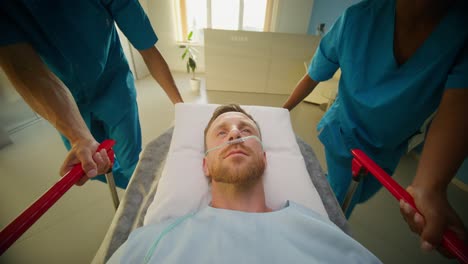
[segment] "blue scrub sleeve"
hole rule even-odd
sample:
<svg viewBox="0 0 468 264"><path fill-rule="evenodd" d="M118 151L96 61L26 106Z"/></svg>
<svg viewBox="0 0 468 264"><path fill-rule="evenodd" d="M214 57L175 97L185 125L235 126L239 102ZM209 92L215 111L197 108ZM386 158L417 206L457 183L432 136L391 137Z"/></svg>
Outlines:
<svg viewBox="0 0 468 264"><path fill-rule="evenodd" d="M456 61L454 65L450 71L445 84L445 88L468 88L468 46L466 41L464 46L460 52Z"/></svg>
<svg viewBox="0 0 468 264"><path fill-rule="evenodd" d="M155 45L158 39L145 12L144 11L137 0L112 0L108 5L108 9L116 22L118 26L134 47L139 50L147 49Z"/></svg>
<svg viewBox="0 0 468 264"><path fill-rule="evenodd" d="M12 19L11 19L6 11L6 3L1 3L0 10L0 46L5 46L21 42L27 42L27 39L24 33Z"/></svg>
<svg viewBox="0 0 468 264"><path fill-rule="evenodd" d="M339 51L341 50L340 46L342 45L342 36L344 31L346 16L346 12L340 16L336 22L333 25L328 33L322 38L318 47L310 64L308 72L309 76L314 80L319 82L321 81L325 81L333 77L333 76L339 67Z"/></svg>

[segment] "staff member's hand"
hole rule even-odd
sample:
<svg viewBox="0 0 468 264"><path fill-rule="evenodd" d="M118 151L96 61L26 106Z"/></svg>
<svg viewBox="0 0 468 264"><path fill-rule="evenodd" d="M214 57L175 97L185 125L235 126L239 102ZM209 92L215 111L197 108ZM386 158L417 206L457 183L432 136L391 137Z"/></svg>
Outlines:
<svg viewBox="0 0 468 264"><path fill-rule="evenodd" d="M63 176L72 169L75 164L81 163L83 171L87 174L79 180L77 184L79 186L83 185L88 179L108 172L112 165L110 160L105 149L103 149L99 152L95 152L100 144L93 139L83 139L85 140L80 140L73 144L71 149L67 155L63 164L60 170L60 175Z"/></svg>
<svg viewBox="0 0 468 264"><path fill-rule="evenodd" d="M450 205L447 199L446 190L427 190L422 187L410 186L406 189L414 199L415 204L421 215L412 209L410 205L400 200L400 212L412 231L421 236L421 248L425 251L430 251L438 248L440 253L447 257L453 257L445 249L439 248L442 241L443 234L446 228L449 228L456 233L461 240L466 242L466 237L467 233L465 229L462 221Z"/></svg>

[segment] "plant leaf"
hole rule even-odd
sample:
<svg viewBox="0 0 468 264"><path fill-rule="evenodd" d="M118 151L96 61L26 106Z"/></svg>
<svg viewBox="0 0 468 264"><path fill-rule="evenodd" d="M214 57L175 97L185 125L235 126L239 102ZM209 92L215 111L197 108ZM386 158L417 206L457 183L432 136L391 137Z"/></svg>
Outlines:
<svg viewBox="0 0 468 264"><path fill-rule="evenodd" d="M186 49L183 54L182 57L182 59L185 59L186 56L189 51L189 49Z"/></svg>
<svg viewBox="0 0 468 264"><path fill-rule="evenodd" d="M187 37L187 40L190 41L191 41L193 33L193 31L190 31Z"/></svg>
<svg viewBox="0 0 468 264"><path fill-rule="evenodd" d="M192 71L193 72L195 72L197 65L196 67L196 63L194 59L190 57L188 61L188 65Z"/></svg>

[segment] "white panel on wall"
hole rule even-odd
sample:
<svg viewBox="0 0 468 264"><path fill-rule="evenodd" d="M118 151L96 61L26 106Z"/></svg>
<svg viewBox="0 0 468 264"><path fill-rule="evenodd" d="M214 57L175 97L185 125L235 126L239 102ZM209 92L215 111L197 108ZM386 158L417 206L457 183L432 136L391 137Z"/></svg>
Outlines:
<svg viewBox="0 0 468 264"><path fill-rule="evenodd" d="M269 62L268 58L264 57L236 56L221 56L214 55L210 56L207 56L207 65L215 65L215 67L207 69L206 76L207 89L212 90L228 91L251 92L255 92L262 93L266 91L267 87L267 81L265 76L268 76L268 70Z"/></svg>
<svg viewBox="0 0 468 264"><path fill-rule="evenodd" d="M319 42L319 38L309 35L282 33L272 33L271 52L271 62L267 88L267 93L284 94L289 94L293 91L298 81L304 76L304 63L308 64L308 63L312 57Z"/></svg>
<svg viewBox="0 0 468 264"><path fill-rule="evenodd" d="M269 70L271 33L258 34L258 32L219 30L207 30L205 32L205 45L206 75L207 89L214 90L252 92L265 92L267 83L266 77Z"/></svg>
<svg viewBox="0 0 468 264"><path fill-rule="evenodd" d="M240 56L269 56L270 52L271 34L262 32L258 34L260 32L244 31L218 30L205 30L205 46L209 47L210 51L222 53L226 55L233 56L239 55ZM207 39L211 42L206 43Z"/></svg>
<svg viewBox="0 0 468 264"><path fill-rule="evenodd" d="M302 59L292 59L284 57L273 57L271 61L270 68L270 72L267 81L268 81L267 86L266 93L279 94L290 94L293 90L298 82L304 75L304 68Z"/></svg>
<svg viewBox="0 0 468 264"><path fill-rule="evenodd" d="M300 34L265 32L255 32L220 30L206 29L205 34L206 74L206 86L208 90L215 90L249 92L281 94L290 94L299 80L304 74L304 63L310 61L320 40L317 36Z"/></svg>
<svg viewBox="0 0 468 264"><path fill-rule="evenodd" d="M310 61L317 47L320 40L319 38L314 36L301 34L275 33L272 36L271 49L271 53L277 56L292 58L301 59L305 57Z"/></svg>

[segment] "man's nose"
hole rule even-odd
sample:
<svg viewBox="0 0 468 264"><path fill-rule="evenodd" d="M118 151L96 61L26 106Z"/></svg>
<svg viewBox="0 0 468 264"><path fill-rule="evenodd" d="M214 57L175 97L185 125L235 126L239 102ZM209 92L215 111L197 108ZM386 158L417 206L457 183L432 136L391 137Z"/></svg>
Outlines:
<svg viewBox="0 0 468 264"><path fill-rule="evenodd" d="M241 137L239 129L235 128L234 128L230 130L229 135L229 141L240 138Z"/></svg>

